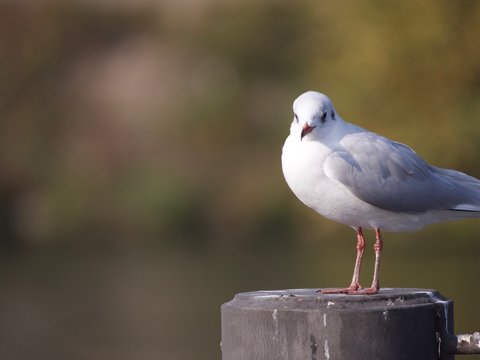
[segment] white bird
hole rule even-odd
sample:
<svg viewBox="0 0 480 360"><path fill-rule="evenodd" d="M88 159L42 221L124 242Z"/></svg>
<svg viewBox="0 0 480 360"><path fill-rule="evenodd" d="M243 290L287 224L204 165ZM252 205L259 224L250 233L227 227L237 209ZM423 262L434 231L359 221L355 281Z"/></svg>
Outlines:
<svg viewBox="0 0 480 360"><path fill-rule="evenodd" d="M352 227L357 233L357 252L352 281L348 288L319 291L325 293L374 294L379 292L379 268L383 243L380 231L395 232L417 230L428 224L451 220L480 217L480 180L457 171L435 167L428 164L409 147L344 121L335 110L331 101L326 95L313 91L308 91L297 98L293 105L294 118L282 152L282 168L286 181L293 192L303 203L329 219ZM376 236L374 247L375 261L373 280L370 288L362 288L359 282L359 275L365 244L362 228L374 229Z"/></svg>

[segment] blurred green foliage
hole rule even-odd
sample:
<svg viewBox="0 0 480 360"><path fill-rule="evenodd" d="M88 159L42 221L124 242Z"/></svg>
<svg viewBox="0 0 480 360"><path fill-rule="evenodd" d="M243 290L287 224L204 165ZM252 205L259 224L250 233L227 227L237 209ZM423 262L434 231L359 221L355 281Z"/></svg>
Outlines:
<svg viewBox="0 0 480 360"><path fill-rule="evenodd" d="M190 280L206 286L215 295L203 305L210 316L217 316L219 303L235 292L260 287L304 286L337 285L340 279L348 280L351 260L343 252L353 250L354 235L342 226L326 221L297 202L284 182L280 167L281 147L290 127L292 99L311 88L327 93L344 119L410 145L428 161L438 166L455 168L479 177L480 135L480 5L479 1L360 2L270 1L134 1L45 0L0 2L0 246L21 251L4 255L3 270L19 274L4 277L3 293L13 292L3 303L5 310L26 294L13 291L17 280L35 300L43 295L35 286L32 294L27 291L38 279L31 274L47 270L52 262L80 283L78 291L104 294L100 301L106 308L112 299L100 290L112 285L121 296L137 290L141 301L160 297L164 288L147 291L158 279L171 285ZM480 230L477 222L434 226L416 234L386 235L386 265L399 252L406 261L417 261L406 273L400 261L386 273L392 286L440 286L445 281L468 312L474 308L473 300L480 292L467 285L479 280L472 270L479 260L467 254L478 254ZM144 273L117 283L107 274L134 271L142 262L167 264L144 269L148 280L143 292L133 285ZM100 274L99 285L88 285L89 272L77 278L90 263L59 261L65 256L72 259L85 254ZM205 333L203 359L218 355L216 324ZM457 272L445 271L437 278L435 268L446 264ZM53 276L51 290L70 282ZM461 324L479 324L479 316L470 318L465 314ZM142 254L130 261L127 254L134 247ZM175 355L172 349L167 358L192 358L191 354ZM79 256L64 248L70 246L83 249ZM185 266L192 271L205 269L192 276L182 273ZM177 328L178 337L197 338ZM158 323L167 314L154 312ZM179 307L171 313L180 316L185 308ZM431 275L420 280L414 271ZM120 327L127 335L128 321ZM107 352L103 358L120 358Z"/></svg>
<svg viewBox="0 0 480 360"><path fill-rule="evenodd" d="M291 101L305 89L318 89L329 94L345 118L414 146L429 162L455 168L480 176L475 163L479 152L480 127L476 119L480 110L479 6L475 2L365 3L318 4L313 2L204 3L196 5L198 13L173 4L99 4L73 2L3 3L1 15L0 103L1 125L1 193L11 197L2 211L12 214L10 237L25 244L97 236L112 242L119 238L148 239L168 244L173 238L216 248L231 233L235 234L230 241L242 243L248 238L258 238L255 228L267 237L283 234L271 221L288 226L291 232L312 231L301 214L262 204L267 200L288 208L291 197L282 180L278 161L282 142L288 130Z"/></svg>

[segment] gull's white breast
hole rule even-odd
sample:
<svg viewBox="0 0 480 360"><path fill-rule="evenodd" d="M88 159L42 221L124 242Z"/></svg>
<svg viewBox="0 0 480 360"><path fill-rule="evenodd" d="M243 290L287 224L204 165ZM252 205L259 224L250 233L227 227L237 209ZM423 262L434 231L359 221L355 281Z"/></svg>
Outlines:
<svg viewBox="0 0 480 360"><path fill-rule="evenodd" d="M304 203L328 219L356 228L360 227L369 228L378 228L388 231L411 231L420 229L427 223L434 222L431 213L416 214L398 213L381 209L365 202L356 197L341 183L328 177L325 173L324 168L325 159L336 150L318 141L301 140L298 134L294 133L287 137L282 153L282 168L287 183L295 195Z"/></svg>

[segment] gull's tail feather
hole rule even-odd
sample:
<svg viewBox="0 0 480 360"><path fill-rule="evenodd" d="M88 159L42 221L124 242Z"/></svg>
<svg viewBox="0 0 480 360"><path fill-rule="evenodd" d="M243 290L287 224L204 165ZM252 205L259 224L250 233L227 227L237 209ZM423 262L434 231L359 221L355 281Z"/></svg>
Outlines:
<svg viewBox="0 0 480 360"><path fill-rule="evenodd" d="M446 210L470 213L480 213L480 180L476 178L455 170L439 168L435 168L436 172L452 185L452 190L458 202L455 205L448 208Z"/></svg>
<svg viewBox="0 0 480 360"><path fill-rule="evenodd" d="M470 213L480 213L480 209L476 210L465 209L461 208L450 208L452 209L447 209L445 210L454 211Z"/></svg>

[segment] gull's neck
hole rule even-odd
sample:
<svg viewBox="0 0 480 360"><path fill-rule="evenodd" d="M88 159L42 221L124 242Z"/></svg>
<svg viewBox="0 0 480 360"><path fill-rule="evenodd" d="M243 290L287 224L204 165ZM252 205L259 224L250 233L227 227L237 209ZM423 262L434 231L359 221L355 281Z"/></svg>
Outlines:
<svg viewBox="0 0 480 360"><path fill-rule="evenodd" d="M361 132L365 132L366 130L360 127L345 121L339 116L337 114L336 121L337 121L336 126L332 129L328 135L324 137L318 136L317 140L321 142L330 147L337 147L339 142L347 135Z"/></svg>

